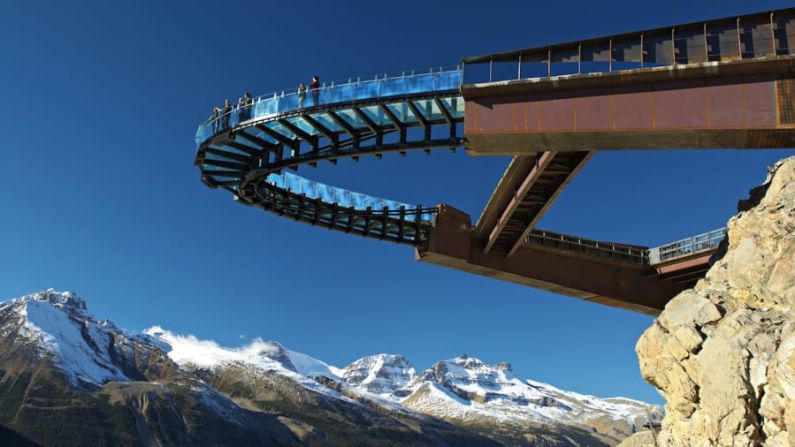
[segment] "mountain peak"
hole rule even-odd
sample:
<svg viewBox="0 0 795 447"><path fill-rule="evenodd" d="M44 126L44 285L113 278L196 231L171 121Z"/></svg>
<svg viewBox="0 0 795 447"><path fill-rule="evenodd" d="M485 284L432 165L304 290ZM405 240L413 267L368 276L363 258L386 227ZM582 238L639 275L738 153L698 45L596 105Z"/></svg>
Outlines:
<svg viewBox="0 0 795 447"><path fill-rule="evenodd" d="M16 333L24 340L32 343L41 358L50 358L75 386L96 386L111 380L124 380L129 378L123 371L125 366L115 364L113 350L124 345L128 341L128 337L111 323L97 320L88 312L85 300L71 291L60 292L53 289L49 289L13 299L0 305L0 316L2 316L3 334Z"/></svg>
<svg viewBox="0 0 795 447"><path fill-rule="evenodd" d="M23 304L32 301L40 301L48 303L59 309L85 314L87 311L86 301L75 293L70 291L58 291L52 288L51 288L13 299L11 303Z"/></svg>
<svg viewBox="0 0 795 447"><path fill-rule="evenodd" d="M414 380L416 373L415 369L407 359L401 355L387 354L377 354L358 359L343 369L342 376L347 383L376 394L390 394L404 387Z"/></svg>
<svg viewBox="0 0 795 447"><path fill-rule="evenodd" d="M224 347L211 340L202 340L192 335L182 335L173 333L157 325L144 330L144 336L149 337L163 349L172 360L178 364L210 369L219 368L232 364L248 365L263 370L270 370L293 373L307 377L324 376L335 380L340 378L340 370L321 361L304 354L288 350L278 342L255 339L245 346L234 348Z"/></svg>

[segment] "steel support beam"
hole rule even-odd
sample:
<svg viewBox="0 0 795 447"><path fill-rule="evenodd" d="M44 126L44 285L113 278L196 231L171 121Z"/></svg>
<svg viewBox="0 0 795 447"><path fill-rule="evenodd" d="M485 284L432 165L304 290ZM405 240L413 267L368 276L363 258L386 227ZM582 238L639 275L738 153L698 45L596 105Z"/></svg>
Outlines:
<svg viewBox="0 0 795 447"><path fill-rule="evenodd" d="M510 258L492 253L483 253L481 240L474 238L468 215L447 205L440 205L435 224L431 229L428 244L417 248L415 258L420 261L525 285L597 303L658 316L668 301L687 286L659 279L651 267L633 266L626 263L603 261L569 253L526 245L522 247Z"/></svg>

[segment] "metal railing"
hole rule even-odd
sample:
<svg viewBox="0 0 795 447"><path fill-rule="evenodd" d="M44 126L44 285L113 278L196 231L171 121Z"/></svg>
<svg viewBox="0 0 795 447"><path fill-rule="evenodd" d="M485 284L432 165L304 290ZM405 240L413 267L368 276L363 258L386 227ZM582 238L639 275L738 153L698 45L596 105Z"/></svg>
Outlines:
<svg viewBox="0 0 795 447"><path fill-rule="evenodd" d="M473 84L528 79L536 80L564 76L616 72L649 68L720 63L748 59L787 57L792 56L795 48L795 7L771 12L759 13L654 29L551 45L464 58L464 84Z"/></svg>
<svg viewBox="0 0 795 447"><path fill-rule="evenodd" d="M405 220L410 221L420 220L426 222L430 222L436 212L435 208L419 208L423 211L417 216L414 212L417 206L388 199L379 198L315 181L285 171L280 174L272 173L268 175L265 181L269 184L297 195L302 195L311 200L318 200L330 205L336 205L342 208L349 208L357 210L362 213L376 213L398 215L405 214Z"/></svg>
<svg viewBox="0 0 795 447"><path fill-rule="evenodd" d="M726 227L708 232L656 247L650 248L595 240L542 230L534 230L525 240L526 244L540 245L555 249L559 249L626 261L641 265L648 265L652 266L716 249L725 238L727 233Z"/></svg>
<svg viewBox="0 0 795 447"><path fill-rule="evenodd" d="M648 249L648 258L650 265L653 265L665 262L711 250L716 249L725 238L727 233L727 228L722 228L687 238L657 247Z"/></svg>
<svg viewBox="0 0 795 447"><path fill-rule="evenodd" d="M542 230L534 230L528 236L525 241L526 243L545 246L552 248L557 248L589 254L629 261L633 263L642 264L648 264L647 249L642 247L594 240Z"/></svg>

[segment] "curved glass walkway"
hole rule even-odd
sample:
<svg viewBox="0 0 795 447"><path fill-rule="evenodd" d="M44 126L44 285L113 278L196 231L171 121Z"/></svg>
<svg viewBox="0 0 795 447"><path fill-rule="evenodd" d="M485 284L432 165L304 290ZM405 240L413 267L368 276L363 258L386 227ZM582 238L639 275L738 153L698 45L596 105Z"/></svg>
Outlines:
<svg viewBox="0 0 795 447"><path fill-rule="evenodd" d="M401 243L416 244L424 238L435 209L378 198L320 183L286 171L297 170L302 165L314 166L321 161L335 163L341 158L357 159L368 154L380 158L384 153L447 148L453 150L463 143L462 129L464 101L459 92L462 77L460 67L428 70L325 85L317 90L273 93L252 98L240 107L232 107L200 124L195 137L198 148L195 163L202 172L202 181L210 187L222 187L234 193L236 200L301 221L338 230Z"/></svg>

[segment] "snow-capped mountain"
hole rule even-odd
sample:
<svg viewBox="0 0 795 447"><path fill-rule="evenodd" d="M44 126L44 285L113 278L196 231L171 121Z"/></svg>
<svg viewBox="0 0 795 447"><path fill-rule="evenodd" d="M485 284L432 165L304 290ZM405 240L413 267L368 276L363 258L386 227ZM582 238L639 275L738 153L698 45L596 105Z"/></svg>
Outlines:
<svg viewBox="0 0 795 447"><path fill-rule="evenodd" d="M204 432L210 428L225 431L238 426L237 444L268 445L341 445L355 438L367 445L379 445L374 439L392 439L398 445L612 445L650 421L654 424L661 419L661 408L624 398L606 399L560 390L553 386L516 377L509 363L490 365L466 355L439 362L419 374L404 356L389 354L367 356L340 368L275 343L258 339L242 347L229 348L189 335L178 335L156 325L140 334L127 334L112 323L95 319L86 309L86 302L73 293L50 290L0 303L0 424L15 428L20 417L43 400L25 401L36 393L8 392L20 386L62 390L47 396L54 402L93 402L97 415L114 407L131 418L128 429L160 444L176 444L173 433L180 433L182 441L200 444L214 438ZM21 433L41 442L59 435L35 424L21 426ZM111 427L98 434L92 425L84 439L110 437ZM3 408L18 408L12 416ZM183 421L203 421L201 427Z"/></svg>
<svg viewBox="0 0 795 447"><path fill-rule="evenodd" d="M412 391L402 402L404 406L448 420L457 420L470 422L491 420L504 424L521 424L532 422L591 426L599 431L599 427L610 425L610 434L623 433L630 434L650 422L655 426L663 417L661 408L625 398L603 399L592 396L561 390L550 385L530 380L516 378L510 363L487 365L480 360L464 354L456 358L439 362L424 372L407 387Z"/></svg>
<svg viewBox="0 0 795 447"><path fill-rule="evenodd" d="M57 293L50 290L41 293L11 300L0 304L0 336L5 337L11 335L15 331L20 340L32 344L38 356L53 355L57 365L74 386L97 386L109 381L122 380L135 380L140 376L130 370L130 366L119 361L124 356L119 353L131 354L136 348L134 342L109 321L98 321L87 312L85 300L70 292ZM149 350L144 346L140 346L142 356L148 356Z"/></svg>
<svg viewBox="0 0 795 447"><path fill-rule="evenodd" d="M348 384L371 393L382 395L399 395L401 390L414 380L416 375L415 369L405 357L399 355L385 354L378 354L369 356L356 360L342 370L342 379Z"/></svg>

